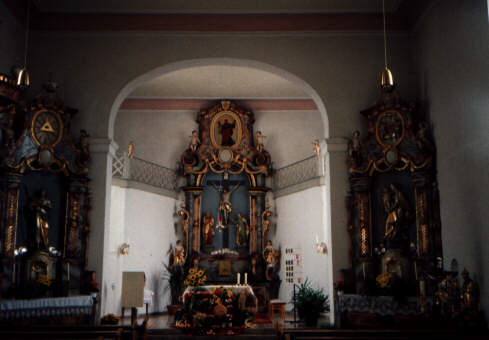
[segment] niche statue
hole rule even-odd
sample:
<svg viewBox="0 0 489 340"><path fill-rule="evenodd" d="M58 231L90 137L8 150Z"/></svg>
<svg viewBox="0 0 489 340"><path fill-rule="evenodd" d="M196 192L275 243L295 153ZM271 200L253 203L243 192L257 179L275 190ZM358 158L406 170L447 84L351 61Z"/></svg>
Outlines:
<svg viewBox="0 0 489 340"><path fill-rule="evenodd" d="M48 239L49 227L49 211L52 207L51 202L47 197L47 190L43 188L40 192L38 196L36 196L30 201L29 205L29 209L33 217L33 227L31 230L33 235L31 241L36 249L48 249L49 237Z"/></svg>
<svg viewBox="0 0 489 340"><path fill-rule="evenodd" d="M409 209L408 204L405 198L398 188L393 184L391 184L383 189L382 196L382 202L384 206L385 211L387 215L385 223L385 228L384 239L389 240L394 240L398 239L401 234L401 229L409 213L408 211Z"/></svg>

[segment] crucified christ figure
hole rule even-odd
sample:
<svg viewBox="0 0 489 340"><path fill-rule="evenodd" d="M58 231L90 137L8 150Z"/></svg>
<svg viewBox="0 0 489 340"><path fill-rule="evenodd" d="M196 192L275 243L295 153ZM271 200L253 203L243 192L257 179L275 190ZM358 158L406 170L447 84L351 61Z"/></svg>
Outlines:
<svg viewBox="0 0 489 340"><path fill-rule="evenodd" d="M218 186L213 182L212 185L216 191L220 194L219 213L218 224L228 226L228 217L232 210L232 206L230 200L231 194L241 185L238 183L230 190L220 185Z"/></svg>

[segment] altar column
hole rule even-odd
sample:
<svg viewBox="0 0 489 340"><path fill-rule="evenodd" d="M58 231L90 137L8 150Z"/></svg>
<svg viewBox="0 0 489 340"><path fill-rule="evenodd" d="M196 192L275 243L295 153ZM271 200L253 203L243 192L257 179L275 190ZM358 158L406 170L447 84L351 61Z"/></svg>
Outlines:
<svg viewBox="0 0 489 340"><path fill-rule="evenodd" d="M201 195L204 188L199 186L188 186L183 188L185 194L186 200L189 205L188 210L190 214L191 218L190 225L192 226L191 233L191 240L190 240L192 252L195 252L199 253L200 249L201 238L200 231L201 201ZM189 250L188 254L192 253Z"/></svg>
<svg viewBox="0 0 489 340"><path fill-rule="evenodd" d="M259 188L249 188L250 202L250 237L249 248L250 254L256 253L260 253L262 248L262 242L264 242L259 235L261 236L261 227L262 229L261 220L261 214L264 209L264 197L267 191L267 189L263 187Z"/></svg>

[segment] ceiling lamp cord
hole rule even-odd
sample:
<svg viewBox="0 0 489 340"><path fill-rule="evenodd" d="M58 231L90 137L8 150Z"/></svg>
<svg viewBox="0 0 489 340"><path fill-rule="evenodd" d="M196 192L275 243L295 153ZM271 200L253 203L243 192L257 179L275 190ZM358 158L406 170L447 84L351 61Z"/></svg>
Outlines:
<svg viewBox="0 0 489 340"><path fill-rule="evenodd" d="M27 3L26 24L25 32L24 53L24 62L23 67L19 72L17 76L17 86L22 87L28 87L30 84L30 77L26 67L27 63L28 44L29 34L30 9L30 0L27 0L26 3Z"/></svg>
<svg viewBox="0 0 489 340"><path fill-rule="evenodd" d="M382 0L383 25L384 50L384 69L382 73L381 80L381 87L385 89L390 89L394 87L394 81L393 76L391 71L388 67L387 60L387 44L386 21L385 0Z"/></svg>

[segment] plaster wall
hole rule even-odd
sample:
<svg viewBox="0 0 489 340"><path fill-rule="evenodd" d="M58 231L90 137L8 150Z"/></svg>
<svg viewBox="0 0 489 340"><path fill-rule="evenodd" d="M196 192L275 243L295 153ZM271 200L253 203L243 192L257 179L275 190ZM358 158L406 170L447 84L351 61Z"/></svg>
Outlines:
<svg viewBox="0 0 489 340"><path fill-rule="evenodd" d="M2 47L0 50L0 72L6 74L10 74L10 70L12 66L23 62L24 44L24 29L10 13L10 12L1 1L0 3L0 40L2 43Z"/></svg>
<svg viewBox="0 0 489 340"><path fill-rule="evenodd" d="M112 186L112 209L117 210L123 206L123 210L110 214L124 216L124 220L114 216L110 224L123 224L123 237L119 236L117 246L123 242L128 242L130 246L129 254L121 256L122 260L120 268L117 286L121 287L122 271L144 271L146 275L146 289L154 291L153 303L149 309L149 313L166 311L166 306L169 302L169 289L165 289L166 282L163 278L164 270L163 264L168 262L170 244L175 244L174 214L176 201L168 197L133 189L126 189ZM125 195L125 204L123 205L118 202ZM113 312L119 312L118 306L110 306L116 308ZM120 308L120 293L118 299Z"/></svg>
<svg viewBox="0 0 489 340"><path fill-rule="evenodd" d="M419 73L419 94L433 123L435 138L437 144L438 182L439 180L444 260L445 268L450 269L450 264L453 258L457 259L460 272L465 266L481 285L482 308L489 312L489 249L486 244L489 239L489 210L487 209L489 180L489 121L488 117L489 97L489 85L487 78L489 71L489 36L487 0L460 1L436 1L417 28L413 50Z"/></svg>
<svg viewBox="0 0 489 340"><path fill-rule="evenodd" d="M316 241L316 234L320 241L326 241L327 222L324 217L324 213L327 204L324 199L325 197L325 186L319 186L289 195L277 198L275 203L277 219L275 233L272 238L274 246L281 248L281 265L280 276L282 280L279 296L281 300L290 302L293 292L293 285L286 282L285 277L285 261L288 257L285 253L285 248L291 248L302 253L302 280L308 279L312 286L322 288L326 294L329 292L328 257L331 255L318 254L315 249ZM293 308L289 304L288 309Z"/></svg>
<svg viewBox="0 0 489 340"><path fill-rule="evenodd" d="M188 146L188 141L192 130L198 128L195 120L198 112L194 110L164 111L124 111L119 112L115 123L114 136L116 142L120 145L122 150L127 150L128 142L133 141L135 145L135 156L139 157L169 168L175 169L182 153ZM279 168L311 156L313 148L312 143L315 139L322 139L322 126L319 111L300 111L286 110L284 111L254 111L255 117L254 132L260 130L266 136L265 147L270 153L275 167Z"/></svg>

